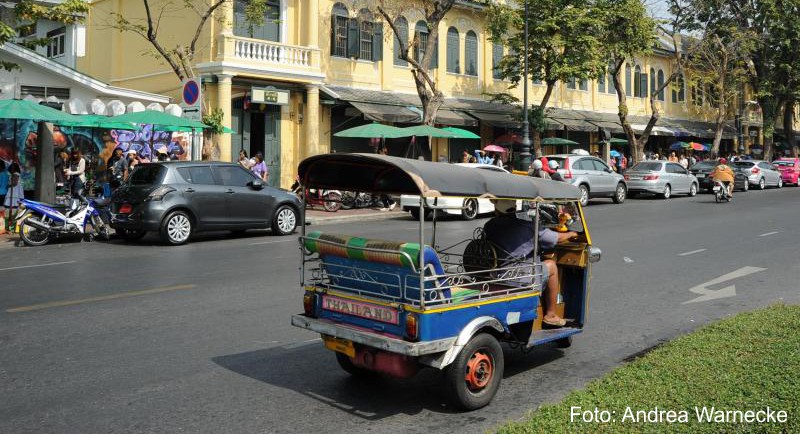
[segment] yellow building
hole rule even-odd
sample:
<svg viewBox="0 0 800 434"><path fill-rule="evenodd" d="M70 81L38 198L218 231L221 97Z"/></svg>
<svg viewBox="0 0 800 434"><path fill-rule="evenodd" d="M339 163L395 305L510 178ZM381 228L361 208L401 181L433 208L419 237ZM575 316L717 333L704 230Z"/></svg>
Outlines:
<svg viewBox="0 0 800 434"><path fill-rule="evenodd" d="M193 68L203 84L203 98L207 108L220 107L225 114L223 123L238 133L220 138L221 159L237 160L239 151L262 152L270 168L270 183L286 187L292 183L299 160L316 153L372 150L370 140L333 138L332 133L367 122L415 123L420 117L419 102L409 67L397 57L394 36L389 27L359 1L301 0L273 0L261 26L247 26L244 17L244 3L238 0L223 5L202 31ZM492 67L504 52L489 41L481 10L460 4L447 14L437 31L439 39L434 76L447 98L436 123L466 128L480 134L484 145L518 126L519 107L486 102L485 94L507 90L508 83L496 77ZM130 21L145 17L142 1L93 0L87 27L89 54L78 61L77 69L115 85L179 97L181 83L144 38L131 32L121 33L108 27L117 12ZM551 100L547 134L570 138L595 151L604 130L617 134L622 133L616 115L617 99L608 79L577 83L559 83ZM636 130L642 128L650 111L646 90L671 74L667 41L652 56L632 62L625 71L630 110ZM660 102L663 116L652 143L670 142L682 135L708 139L710 125L687 120L705 120L699 110L687 103L688 92L668 89ZM477 141L435 140L430 148L424 138L413 146L402 140L389 141L390 153L439 160L458 160L462 151L479 148ZM200 18L193 11L168 9L162 15L158 38L166 48L188 44ZM422 13L410 9L397 23L406 39L429 37ZM544 86L532 84L529 93L532 104L544 94ZM154 9L159 11L164 2L151 0ZM736 132L726 131L726 139L732 139ZM521 99L521 85L513 92Z"/></svg>

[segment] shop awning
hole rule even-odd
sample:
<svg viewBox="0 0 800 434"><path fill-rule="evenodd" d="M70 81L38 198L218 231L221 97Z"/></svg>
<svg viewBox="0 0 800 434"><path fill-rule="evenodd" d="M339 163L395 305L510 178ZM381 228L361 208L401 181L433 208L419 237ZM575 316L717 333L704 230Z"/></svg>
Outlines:
<svg viewBox="0 0 800 434"><path fill-rule="evenodd" d="M479 122L474 118L469 116L463 112L445 109L441 109L437 111L435 123L450 126L476 126Z"/></svg>
<svg viewBox="0 0 800 434"><path fill-rule="evenodd" d="M592 132L597 131L598 127L595 125L590 123L585 120L579 119L568 119L556 118L551 120L553 120L564 125L566 130L573 131L579 131Z"/></svg>
<svg viewBox="0 0 800 434"><path fill-rule="evenodd" d="M624 132L624 131L619 123L607 121L591 119L588 119L588 122L594 125L598 128L605 129L612 133L620 133Z"/></svg>
<svg viewBox="0 0 800 434"><path fill-rule="evenodd" d="M656 124L652 128L650 134L654 136L675 136L676 134L675 130L668 127ZM631 126L636 133L642 133L646 128L646 124L631 124Z"/></svg>
<svg viewBox="0 0 800 434"><path fill-rule="evenodd" d="M470 115L493 126L500 127L519 128L522 123L518 120L514 119L510 113L491 113L487 112L473 111Z"/></svg>
<svg viewBox="0 0 800 434"><path fill-rule="evenodd" d="M379 104L351 101L350 104L363 113L366 119L381 122L389 122L408 123L417 121L421 118L418 113L405 107L392 105Z"/></svg>

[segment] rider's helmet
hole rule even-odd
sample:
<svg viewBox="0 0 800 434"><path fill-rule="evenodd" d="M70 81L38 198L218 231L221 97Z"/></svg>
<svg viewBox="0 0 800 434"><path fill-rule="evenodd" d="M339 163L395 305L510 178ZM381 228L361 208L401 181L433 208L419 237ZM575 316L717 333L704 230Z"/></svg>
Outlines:
<svg viewBox="0 0 800 434"><path fill-rule="evenodd" d="M534 160L532 164L533 169L540 170L543 168L543 165L541 161L537 159L538 160Z"/></svg>
<svg viewBox="0 0 800 434"><path fill-rule="evenodd" d="M550 160L548 163L549 168L553 170L557 170L559 167L559 166L558 162L554 160Z"/></svg>
<svg viewBox="0 0 800 434"><path fill-rule="evenodd" d="M727 163L727 160L724 158L720 158L719 160L719 164L723 164L723 165Z"/></svg>

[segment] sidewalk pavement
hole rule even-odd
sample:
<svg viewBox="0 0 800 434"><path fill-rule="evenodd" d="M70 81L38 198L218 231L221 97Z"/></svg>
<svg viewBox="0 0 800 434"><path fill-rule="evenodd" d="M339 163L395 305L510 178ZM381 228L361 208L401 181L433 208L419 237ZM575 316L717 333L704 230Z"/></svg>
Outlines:
<svg viewBox="0 0 800 434"><path fill-rule="evenodd" d="M15 234L8 233L4 234L0 234L0 249L7 248L15 247L15 242L20 238Z"/></svg>
<svg viewBox="0 0 800 434"><path fill-rule="evenodd" d="M410 219L409 213L401 211L399 206L391 211L380 211L379 209L371 208L344 210L340 210L336 212L327 212L320 209L310 208L306 210L306 220L308 225L317 225L366 221L371 221L391 219L402 219L400 218Z"/></svg>

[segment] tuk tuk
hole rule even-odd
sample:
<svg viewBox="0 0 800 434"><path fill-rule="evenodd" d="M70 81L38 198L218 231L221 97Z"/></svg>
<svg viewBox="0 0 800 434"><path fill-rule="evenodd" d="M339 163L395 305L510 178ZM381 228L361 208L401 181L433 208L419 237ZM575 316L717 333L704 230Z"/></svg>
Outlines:
<svg viewBox="0 0 800 434"><path fill-rule="evenodd" d="M572 336L582 331L587 322L591 263L600 260L601 252L593 246L581 207L579 190L571 184L486 170L475 170L454 165L370 154L336 154L312 156L299 165L299 174L303 187L394 195L419 195L419 226L417 239L398 242L316 230L309 232L302 225L300 279L304 289L302 314L292 315L292 325L320 333L325 347L335 352L340 367L356 377L377 372L401 378L413 377L422 366L443 370L448 396L459 407L470 411L487 405L497 393L503 374L504 358L500 342L521 350L548 343L569 347ZM429 223L423 217L443 197L518 201L516 217L529 225L534 254L519 258L510 257L478 227L468 238L447 247L437 244L437 212ZM557 264L559 282L556 312L572 322L560 328L543 328L542 294L545 287L541 258L552 258ZM578 236L560 243L551 252L538 249L540 228L577 232Z"/></svg>

